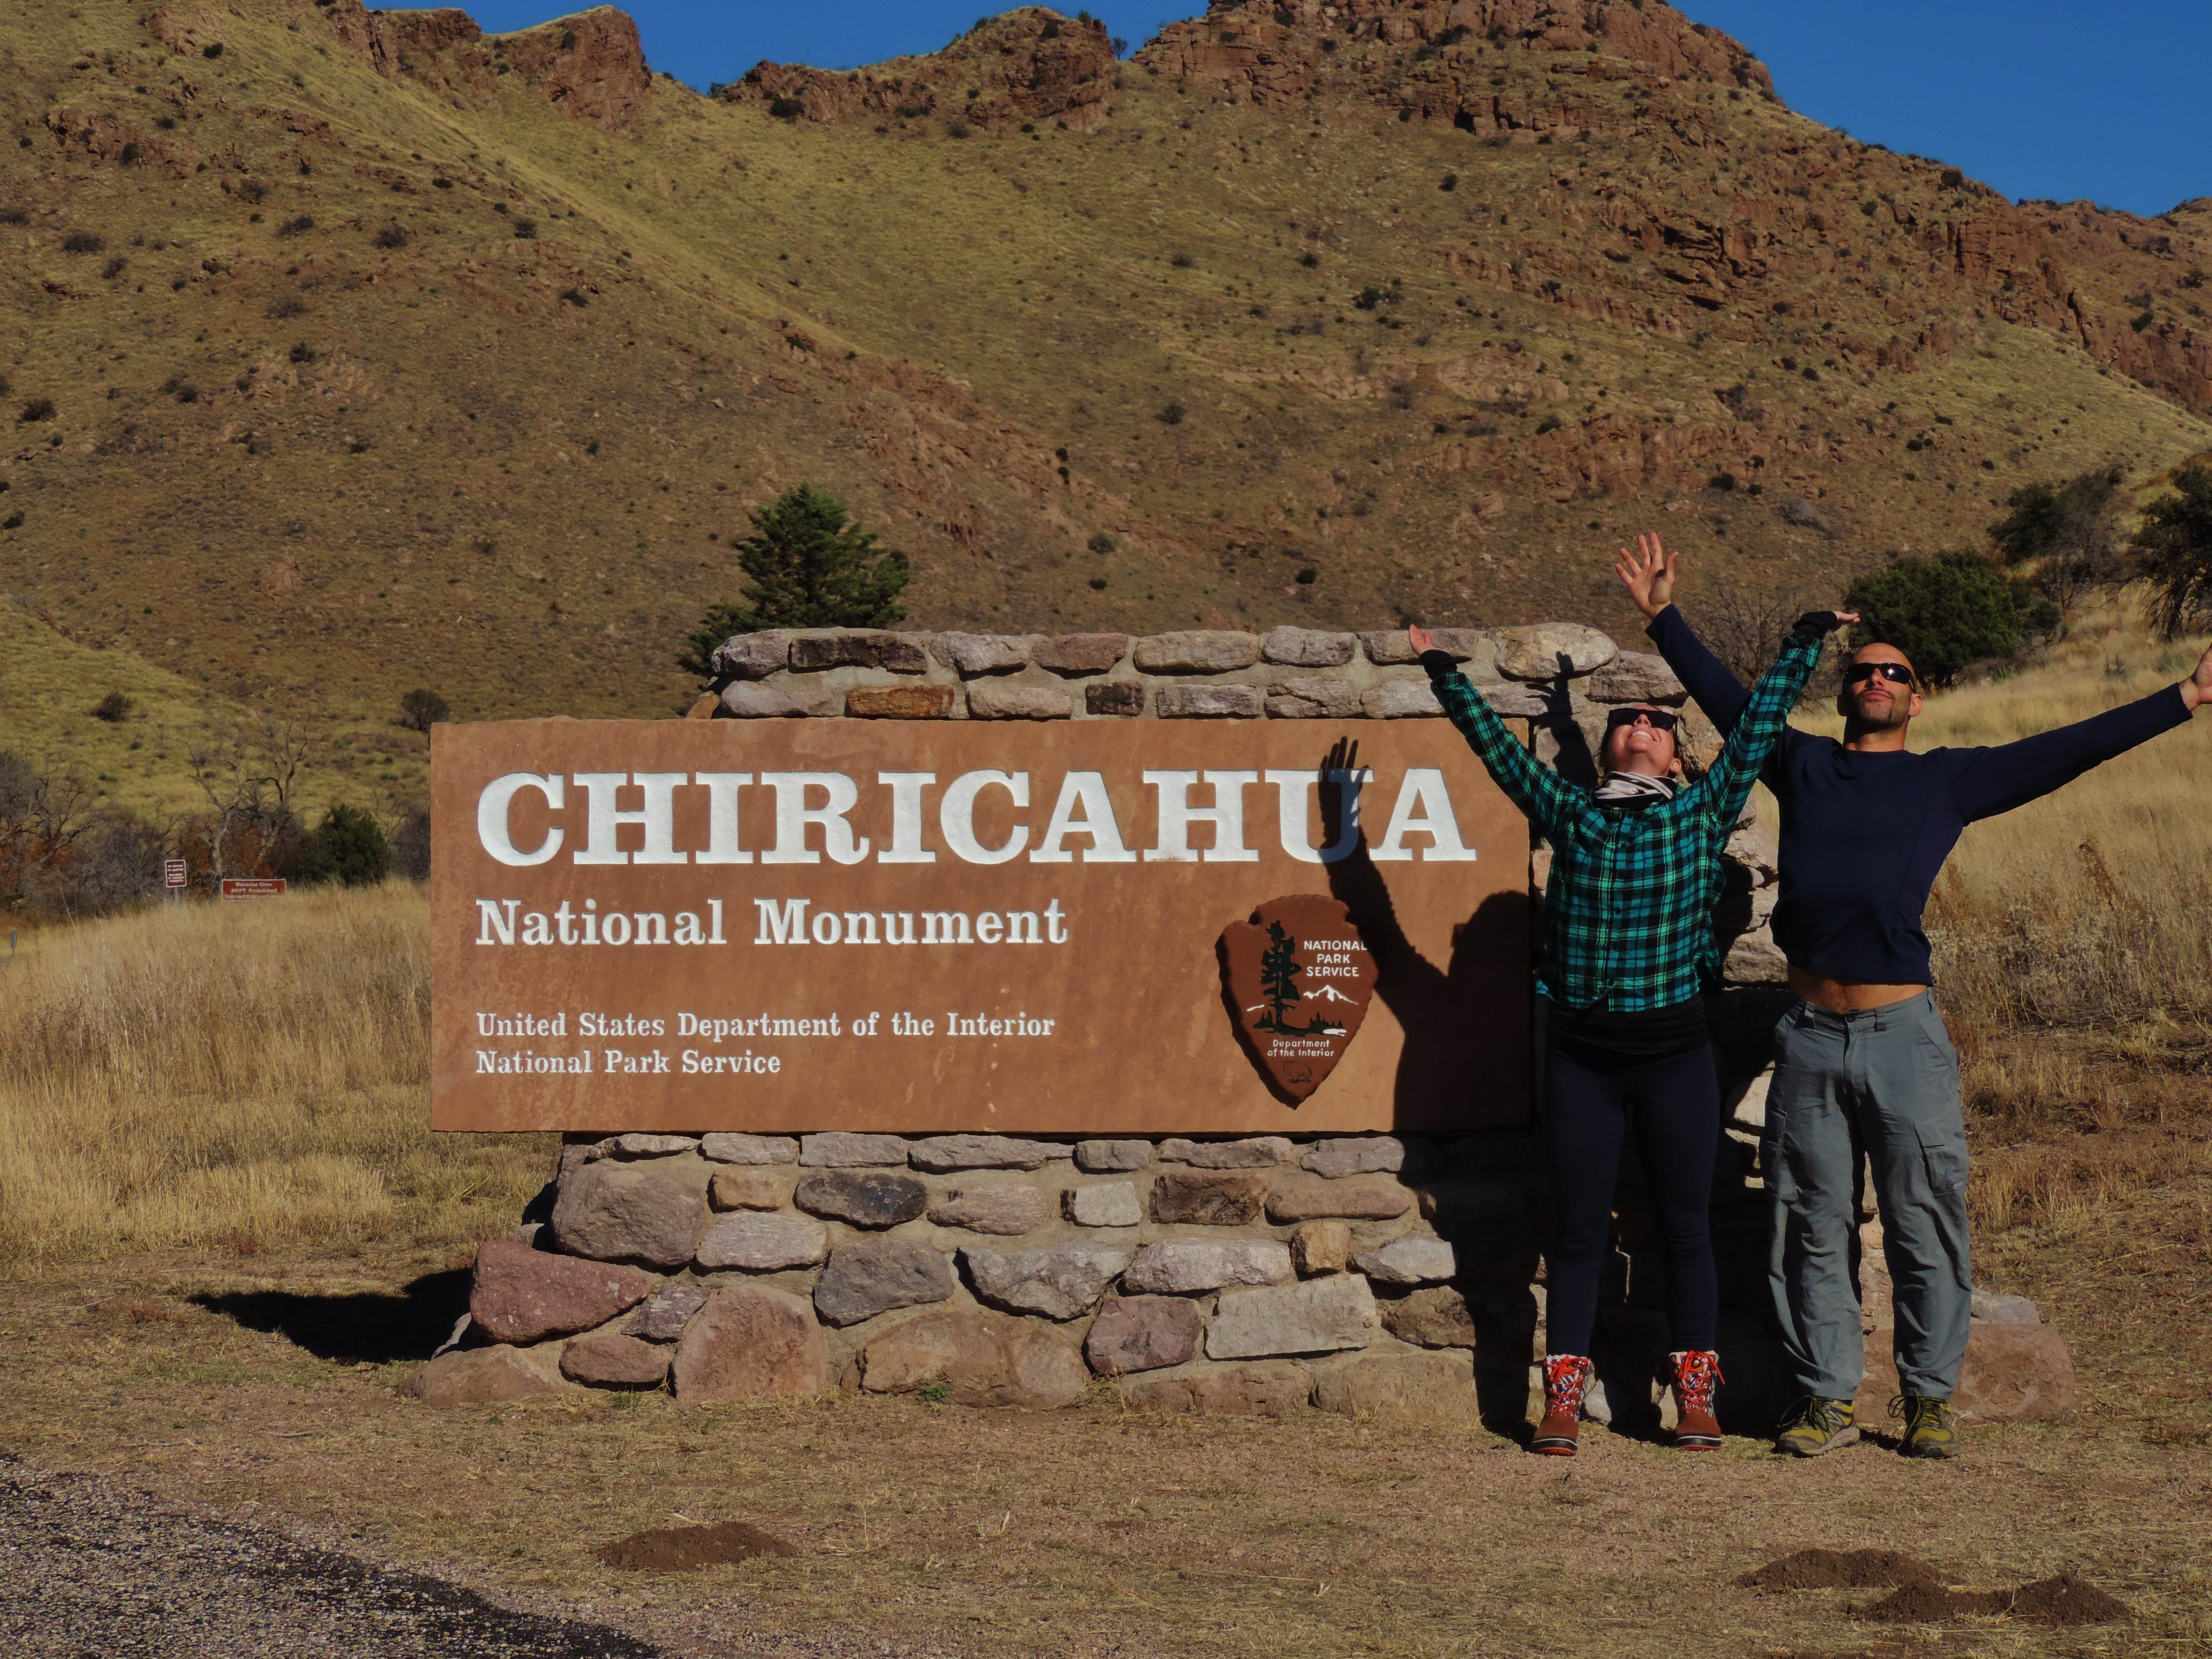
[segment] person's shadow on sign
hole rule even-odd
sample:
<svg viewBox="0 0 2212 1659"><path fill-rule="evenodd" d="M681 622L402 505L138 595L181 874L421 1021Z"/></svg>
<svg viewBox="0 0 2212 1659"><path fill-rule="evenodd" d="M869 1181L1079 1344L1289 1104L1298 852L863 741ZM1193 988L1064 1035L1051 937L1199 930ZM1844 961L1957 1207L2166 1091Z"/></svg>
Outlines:
<svg viewBox="0 0 2212 1659"><path fill-rule="evenodd" d="M1522 1127L1528 1121L1528 1085L1525 1018L1509 1020L1505 1051L1485 1054L1480 1036L1486 1009L1526 1012L1531 912L1526 890L1491 895L1452 928L1449 957L1441 968L1424 957L1407 937L1385 881L1370 856L1364 825L1350 853L1326 866L1331 890L1366 943L1376 971L1375 992L1404 1031L1404 1042L1394 1087L1394 1127L1426 1133ZM1332 778L1357 775L1358 746L1355 740L1339 738L1320 765L1323 847L1334 848L1341 840L1345 797L1355 792L1328 787Z"/></svg>

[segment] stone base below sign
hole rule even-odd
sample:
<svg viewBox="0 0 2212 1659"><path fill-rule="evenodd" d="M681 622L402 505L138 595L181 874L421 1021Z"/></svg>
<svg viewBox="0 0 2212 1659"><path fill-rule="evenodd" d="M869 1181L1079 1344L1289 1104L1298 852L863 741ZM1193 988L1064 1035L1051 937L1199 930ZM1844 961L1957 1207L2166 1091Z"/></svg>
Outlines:
<svg viewBox="0 0 2212 1659"><path fill-rule="evenodd" d="M1053 1409L1109 1387L1131 1404L1174 1411L1270 1416L1316 1408L1366 1417L1481 1421L1503 1432L1528 1419L1544 1350L1540 1229L1549 1195L1532 1136L1066 1139L828 1133L805 1137L635 1134L570 1140L530 1223L479 1250L466 1342L422 1367L412 1387L425 1403L453 1407L589 1389L670 1389L679 1400L778 1400L835 1390L921 1394L958 1405ZM1723 1263L1722 1420L1735 1433L1762 1433L1790 1402L1794 1385L1763 1314L1763 1198L1753 1174L1735 1173L1716 1185L1715 1237ZM1652 1382L1668 1347L1662 1283L1632 1172L1623 1191L1596 1357L1607 1414L1623 1432L1660 1431L1668 1405ZM1969 1419L2045 1420L2071 1407L2074 1382L2063 1342L2017 1298L1993 1298L1976 1329L1959 1402ZM1869 1257L1868 1369L1873 1422L1894 1386L1878 1249Z"/></svg>

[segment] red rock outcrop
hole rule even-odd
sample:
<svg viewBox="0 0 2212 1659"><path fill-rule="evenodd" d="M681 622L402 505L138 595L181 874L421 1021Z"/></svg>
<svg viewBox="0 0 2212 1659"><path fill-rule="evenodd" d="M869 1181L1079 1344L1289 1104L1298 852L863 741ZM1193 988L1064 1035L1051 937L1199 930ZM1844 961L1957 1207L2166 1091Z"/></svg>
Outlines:
<svg viewBox="0 0 2212 1659"><path fill-rule="evenodd" d="M822 123L859 117L872 121L928 118L1000 132L1025 122L1057 121L1077 131L1091 131L1103 119L1119 68L1103 22L1067 19L1046 8L1027 7L987 20L939 52L892 60L856 71L836 71L763 62L718 94L729 102L766 106L792 118Z"/></svg>

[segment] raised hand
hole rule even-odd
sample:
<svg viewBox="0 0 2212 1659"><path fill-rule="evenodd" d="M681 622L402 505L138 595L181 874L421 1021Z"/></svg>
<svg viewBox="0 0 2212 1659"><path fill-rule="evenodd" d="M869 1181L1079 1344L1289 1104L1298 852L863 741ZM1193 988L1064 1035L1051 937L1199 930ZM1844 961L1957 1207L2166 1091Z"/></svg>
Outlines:
<svg viewBox="0 0 2212 1659"><path fill-rule="evenodd" d="M2208 648L2191 677L2179 684L2179 689L2186 706L2192 711L2203 703L2212 700L2212 648Z"/></svg>
<svg viewBox="0 0 2212 1659"><path fill-rule="evenodd" d="M1616 573L1640 611L1654 619L1671 604L1680 554L1666 552L1658 532L1639 533L1637 551L1632 554L1626 547L1618 550Z"/></svg>
<svg viewBox="0 0 2212 1659"><path fill-rule="evenodd" d="M1435 648L1434 637L1431 631L1416 624L1409 624L1407 631L1411 646L1417 657Z"/></svg>

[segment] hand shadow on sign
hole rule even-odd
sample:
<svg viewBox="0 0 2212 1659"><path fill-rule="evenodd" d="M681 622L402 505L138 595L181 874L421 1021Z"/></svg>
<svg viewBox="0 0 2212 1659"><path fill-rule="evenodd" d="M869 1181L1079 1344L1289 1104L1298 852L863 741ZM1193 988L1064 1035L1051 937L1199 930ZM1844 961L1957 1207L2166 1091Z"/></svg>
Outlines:
<svg viewBox="0 0 2212 1659"><path fill-rule="evenodd" d="M202 1293L191 1297L195 1304L247 1329L277 1335L322 1359L340 1364L383 1364L427 1359L448 1338L460 1316L468 1310L472 1273L462 1268L421 1275L395 1293L354 1292L320 1295L279 1291Z"/></svg>
<svg viewBox="0 0 2212 1659"><path fill-rule="evenodd" d="M1530 911L1526 890L1491 895L1451 931L1450 957L1441 968L1424 957L1407 936L1384 878L1370 857L1364 824L1352 852L1326 867L1330 887L1367 944L1376 973L1374 994L1395 1018L1405 1036L1393 1096L1394 1127L1427 1133L1525 1127L1528 1116L1526 1039L1522 1039L1507 1065L1480 1053L1475 1035L1483 1006L1526 1007ZM1342 791L1326 787L1329 773L1357 772L1358 742L1340 738L1322 763L1320 797L1324 848L1336 845L1342 830Z"/></svg>

